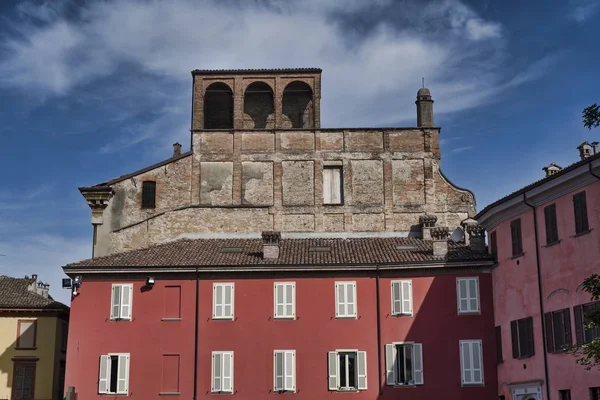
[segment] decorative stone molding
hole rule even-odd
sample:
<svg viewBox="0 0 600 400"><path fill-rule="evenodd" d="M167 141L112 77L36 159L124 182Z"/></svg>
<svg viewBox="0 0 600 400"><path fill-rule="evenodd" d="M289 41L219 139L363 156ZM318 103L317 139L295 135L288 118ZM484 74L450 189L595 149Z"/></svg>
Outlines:
<svg viewBox="0 0 600 400"><path fill-rule="evenodd" d="M421 226L422 230L422 239L425 240L431 240L431 230L435 225L438 219L435 215L426 214L419 217L419 222Z"/></svg>
<svg viewBox="0 0 600 400"><path fill-rule="evenodd" d="M433 240L447 240L449 236L449 228L447 227L435 227L431 229L431 235Z"/></svg>
<svg viewBox="0 0 600 400"><path fill-rule="evenodd" d="M482 225L476 224L466 225L466 230L469 235L469 245L472 250L476 252L483 253L487 251L485 240L485 229Z"/></svg>
<svg viewBox="0 0 600 400"><path fill-rule="evenodd" d="M279 245L281 238L281 233L278 231L263 231L261 235L263 243L263 258L266 260L274 260L278 259L279 255Z"/></svg>
<svg viewBox="0 0 600 400"><path fill-rule="evenodd" d="M103 224L103 212L107 207L110 200L114 194L114 190L110 187L106 186L107 187L100 187L80 188L79 190L86 200L88 205L92 211L92 225L99 225Z"/></svg>

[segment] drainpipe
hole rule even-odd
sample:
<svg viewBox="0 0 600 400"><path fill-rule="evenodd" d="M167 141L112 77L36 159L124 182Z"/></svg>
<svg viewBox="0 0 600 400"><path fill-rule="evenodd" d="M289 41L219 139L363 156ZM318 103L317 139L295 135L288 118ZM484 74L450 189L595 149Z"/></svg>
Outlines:
<svg viewBox="0 0 600 400"><path fill-rule="evenodd" d="M198 313L199 309L199 284L198 267L196 264L196 275L195 279L196 283L195 304L195 324L194 347L194 371L193 394L193 399L196 400L197 398L197 386L198 364L198 341L199 319Z"/></svg>
<svg viewBox="0 0 600 400"><path fill-rule="evenodd" d="M526 192L523 196L524 204L530 207L533 211L534 223L535 250L536 256L536 263L538 291L542 326L542 334L543 352L544 368L546 387L546 391L547 399L550 400L551 396L547 357L547 353L548 349L546 347L547 342L546 339L546 330L544 314L543 296L542 287L541 271L539 251L539 242L536 207L527 202Z"/></svg>
<svg viewBox="0 0 600 400"><path fill-rule="evenodd" d="M376 309L377 315L377 328L378 364L378 373L379 391L379 395L383 395L382 376L382 360L381 353L382 349L381 344L381 332L380 309L380 292L379 269L379 265L376 265L376 289L377 305Z"/></svg>

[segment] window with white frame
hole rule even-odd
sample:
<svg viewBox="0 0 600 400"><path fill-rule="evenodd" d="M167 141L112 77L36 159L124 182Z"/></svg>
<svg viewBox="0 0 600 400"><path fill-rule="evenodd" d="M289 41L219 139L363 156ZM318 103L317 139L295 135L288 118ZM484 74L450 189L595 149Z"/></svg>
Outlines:
<svg viewBox="0 0 600 400"><path fill-rule="evenodd" d="M391 282L392 304L392 315L413 315L412 285L412 280L398 280Z"/></svg>
<svg viewBox="0 0 600 400"><path fill-rule="evenodd" d="M295 350L276 350L274 353L274 391L278 392L282 392L286 391L291 392L296 392L295 379Z"/></svg>
<svg viewBox="0 0 600 400"><path fill-rule="evenodd" d="M417 343L408 342L404 343L385 344L386 380L387 385L422 385L424 382L423 365L422 344Z"/></svg>
<svg viewBox="0 0 600 400"><path fill-rule="evenodd" d="M213 283L213 319L234 319L234 283Z"/></svg>
<svg viewBox="0 0 600 400"><path fill-rule="evenodd" d="M103 394L115 394L128 395L130 356L128 353L111 353L109 354L100 356L99 369L98 393Z"/></svg>
<svg viewBox="0 0 600 400"><path fill-rule="evenodd" d="M479 290L478 278L473 277L471 278L457 278L458 314L477 313L480 311Z"/></svg>
<svg viewBox="0 0 600 400"><path fill-rule="evenodd" d="M462 382L463 385L476 384L483 384L482 348L482 340L461 340L459 343L460 346Z"/></svg>
<svg viewBox="0 0 600 400"><path fill-rule="evenodd" d="M111 312L110 316L111 320L132 320L132 306L133 284L112 284L111 308Z"/></svg>
<svg viewBox="0 0 600 400"><path fill-rule="evenodd" d="M336 318L355 318L357 315L356 286L356 282L335 282L336 306Z"/></svg>
<svg viewBox="0 0 600 400"><path fill-rule="evenodd" d="M212 378L211 393L233 393L233 380L234 362L233 351L214 351L212 354Z"/></svg>
<svg viewBox="0 0 600 400"><path fill-rule="evenodd" d="M367 385L366 352L353 350L337 350L328 353L328 380L329 390L339 391L352 390L367 390Z"/></svg>
<svg viewBox="0 0 600 400"><path fill-rule="evenodd" d="M274 287L274 318L281 319L291 319L295 318L295 282L277 282Z"/></svg>
<svg viewBox="0 0 600 400"><path fill-rule="evenodd" d="M323 169L323 204L343 204L342 181L342 166L325 166Z"/></svg>

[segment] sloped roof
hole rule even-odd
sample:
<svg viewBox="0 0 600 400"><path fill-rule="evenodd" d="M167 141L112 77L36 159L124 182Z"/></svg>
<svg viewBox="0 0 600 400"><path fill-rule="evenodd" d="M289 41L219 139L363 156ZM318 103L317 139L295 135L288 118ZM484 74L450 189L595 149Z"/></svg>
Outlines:
<svg viewBox="0 0 600 400"><path fill-rule="evenodd" d="M28 287L37 281L32 278L16 278L5 276L0 276L0 308L30 309L45 309L68 310L69 307L57 301L53 300L51 296L45 297L29 290Z"/></svg>
<svg viewBox="0 0 600 400"><path fill-rule="evenodd" d="M354 238L350 239L336 238L284 239L280 240L280 251L278 260L265 260L262 256L262 239L183 239L142 249L129 251L86 260L66 265L66 271L70 268L93 267L168 267L197 266L201 267L222 266L289 265L297 266L316 265L341 265L346 266L372 264L416 263L441 260L433 256L432 242L413 238L381 238ZM455 261L494 260L489 254L475 252L465 245L449 240L449 254L442 260Z"/></svg>

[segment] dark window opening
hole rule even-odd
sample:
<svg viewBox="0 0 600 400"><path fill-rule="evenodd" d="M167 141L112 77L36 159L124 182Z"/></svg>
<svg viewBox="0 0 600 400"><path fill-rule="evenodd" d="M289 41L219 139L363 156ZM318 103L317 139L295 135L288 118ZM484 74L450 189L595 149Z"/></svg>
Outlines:
<svg viewBox="0 0 600 400"><path fill-rule="evenodd" d="M590 390L590 399L593 400L600 400L600 387L591 387Z"/></svg>
<svg viewBox="0 0 600 400"><path fill-rule="evenodd" d="M204 101L204 129L233 129L233 94L231 88L224 83L218 82L210 85L206 90Z"/></svg>
<svg viewBox="0 0 600 400"><path fill-rule="evenodd" d="M574 307L574 319L576 335L576 342L578 346L589 343L600 337L600 326L586 327L586 325L589 321L589 317L594 313L600 312L600 301L590 303L579 305Z"/></svg>
<svg viewBox="0 0 600 400"><path fill-rule="evenodd" d="M355 352L350 352L348 353L339 353L339 366L340 378L339 376L340 387L343 389L357 389L357 382L356 384L357 377L357 367L356 369L357 356Z"/></svg>
<svg viewBox="0 0 600 400"><path fill-rule="evenodd" d="M546 337L546 346L548 352L557 353L565 351L565 346L570 346L572 342L570 312L569 308L557 311L551 312L544 314L545 321Z"/></svg>
<svg viewBox="0 0 600 400"><path fill-rule="evenodd" d="M527 318L511 321L511 334L513 358L518 359L527 358L533 356L535 353L534 349L533 318L528 316Z"/></svg>
<svg viewBox="0 0 600 400"><path fill-rule="evenodd" d="M274 107L273 92L270 86L263 82L254 82L247 87L244 97L244 128L249 129L257 129L274 128Z"/></svg>
<svg viewBox="0 0 600 400"><path fill-rule="evenodd" d="M503 358L502 341L501 330L501 326L496 326L495 328L496 346L497 360L497 364L499 364L503 363Z"/></svg>
<svg viewBox="0 0 600 400"><path fill-rule="evenodd" d="M585 190L573 196L574 207L575 223L575 233L577 234L585 232L589 230L588 218L587 213L586 194Z"/></svg>
<svg viewBox="0 0 600 400"><path fill-rule="evenodd" d="M571 394L570 390L559 390L559 400L571 400Z"/></svg>
<svg viewBox="0 0 600 400"><path fill-rule="evenodd" d="M117 393L118 377L119 356L110 356L110 363L109 392L112 393Z"/></svg>
<svg viewBox="0 0 600 400"><path fill-rule="evenodd" d="M495 231L490 234L490 248L491 254L496 255L497 255L497 235L496 231Z"/></svg>
<svg viewBox="0 0 600 400"><path fill-rule="evenodd" d="M303 82L296 81L287 85L283 93L282 108L283 115L288 118L290 122L284 121L282 128L310 128L314 127L312 111L312 100L313 94L310 86Z"/></svg>
<svg viewBox="0 0 600 400"><path fill-rule="evenodd" d="M522 237L521 230L521 222L520 218L515 220L511 221L510 227L511 229L512 251L512 256L517 256L523 253Z"/></svg>
<svg viewBox="0 0 600 400"><path fill-rule="evenodd" d="M397 345L397 354L398 372L397 383L404 385L410 385L414 384L413 371L414 373L413 362L413 345Z"/></svg>
<svg viewBox="0 0 600 400"><path fill-rule="evenodd" d="M554 243L558 241L558 233L557 222L556 207L554 203L544 208L545 219L546 237L546 244L550 244Z"/></svg>
<svg viewBox="0 0 600 400"><path fill-rule="evenodd" d="M35 386L36 365L35 362L27 362L15 361L13 372L12 400L34 400Z"/></svg>
<svg viewBox="0 0 600 400"><path fill-rule="evenodd" d="M144 181L142 185L142 208L156 208L156 181Z"/></svg>

